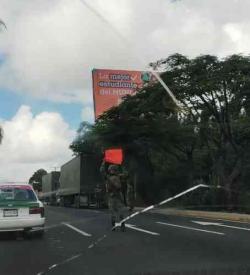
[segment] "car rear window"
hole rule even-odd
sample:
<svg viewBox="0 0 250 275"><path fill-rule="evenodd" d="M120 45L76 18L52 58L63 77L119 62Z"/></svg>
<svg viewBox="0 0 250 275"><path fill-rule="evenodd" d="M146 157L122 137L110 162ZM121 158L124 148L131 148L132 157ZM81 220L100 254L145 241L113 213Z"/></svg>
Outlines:
<svg viewBox="0 0 250 275"><path fill-rule="evenodd" d="M24 186L0 186L0 202L5 201L36 201L36 197L32 189L28 187Z"/></svg>

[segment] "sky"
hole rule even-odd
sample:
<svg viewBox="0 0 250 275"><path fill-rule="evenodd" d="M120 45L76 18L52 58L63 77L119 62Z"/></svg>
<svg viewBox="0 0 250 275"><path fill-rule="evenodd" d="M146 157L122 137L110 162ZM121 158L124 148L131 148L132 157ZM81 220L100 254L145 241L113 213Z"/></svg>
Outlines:
<svg viewBox="0 0 250 275"><path fill-rule="evenodd" d="M149 63L177 52L192 57L202 54L214 54L222 58L228 55L236 53L249 54L250 34L250 1L244 0L96 0L0 0L0 18L7 24L7 31L3 27L0 32L0 124L4 131L4 138L0 150L0 181L27 181L34 171L40 168L50 171L68 161L72 156L69 145L75 137L76 129L81 121L94 122L91 72L93 68L118 69L133 69L146 70Z"/></svg>

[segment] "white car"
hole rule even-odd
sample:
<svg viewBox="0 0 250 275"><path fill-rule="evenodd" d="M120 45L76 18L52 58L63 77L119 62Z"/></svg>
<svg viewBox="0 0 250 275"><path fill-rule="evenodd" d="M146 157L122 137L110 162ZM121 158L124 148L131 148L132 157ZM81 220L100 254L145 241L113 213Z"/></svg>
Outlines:
<svg viewBox="0 0 250 275"><path fill-rule="evenodd" d="M28 184L0 184L0 231L20 231L29 232L33 230L37 230L42 237L44 230L45 219L44 214L44 207L42 202L38 200L37 196L32 187Z"/></svg>

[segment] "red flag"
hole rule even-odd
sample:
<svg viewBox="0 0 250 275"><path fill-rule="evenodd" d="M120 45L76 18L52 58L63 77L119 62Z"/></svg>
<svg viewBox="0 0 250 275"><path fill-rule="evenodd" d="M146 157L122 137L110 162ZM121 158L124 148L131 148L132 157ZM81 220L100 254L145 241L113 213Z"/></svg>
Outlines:
<svg viewBox="0 0 250 275"><path fill-rule="evenodd" d="M123 161L123 153L122 149L107 149L109 150L105 150L105 154L104 158L105 162L111 163L114 164L121 165Z"/></svg>

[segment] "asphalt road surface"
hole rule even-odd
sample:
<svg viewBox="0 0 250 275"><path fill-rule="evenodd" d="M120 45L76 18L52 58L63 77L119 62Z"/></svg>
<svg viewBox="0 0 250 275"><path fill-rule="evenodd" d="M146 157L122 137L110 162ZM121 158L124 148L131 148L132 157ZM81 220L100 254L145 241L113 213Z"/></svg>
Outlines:
<svg viewBox="0 0 250 275"><path fill-rule="evenodd" d="M107 211L101 211L55 207L46 207L46 232L44 238L40 240L36 235L29 239L13 234L0 233L0 275L24 275L49 274L53 275L86 274L105 274L109 275L118 274L207 274L250 274L250 224L210 220L197 218L170 216L155 214L144 214L136 217L128 222L128 226L125 233L118 230L111 232L110 219Z"/></svg>

